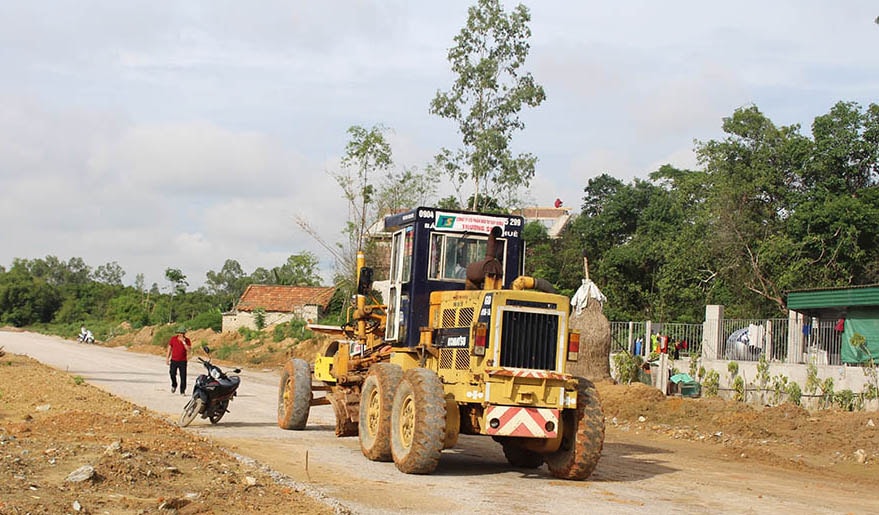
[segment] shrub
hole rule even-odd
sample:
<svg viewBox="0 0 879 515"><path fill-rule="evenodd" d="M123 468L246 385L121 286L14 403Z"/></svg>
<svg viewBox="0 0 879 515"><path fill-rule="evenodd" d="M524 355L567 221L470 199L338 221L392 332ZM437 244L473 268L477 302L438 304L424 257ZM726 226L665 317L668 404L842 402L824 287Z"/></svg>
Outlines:
<svg viewBox="0 0 879 515"><path fill-rule="evenodd" d="M790 382L787 386L786 391L789 401L794 404L798 406L801 404L801 399L802 393L799 384L796 382Z"/></svg>
<svg viewBox="0 0 879 515"><path fill-rule="evenodd" d="M307 329L307 322L300 319L293 319L293 320L274 326L272 337L274 342L279 342L288 338L292 338L301 341L313 337L313 333Z"/></svg>
<svg viewBox="0 0 879 515"><path fill-rule="evenodd" d="M617 380L619 383L628 384L638 380L640 370L643 363L642 357L633 355L627 351L623 351L614 355L613 359L617 374Z"/></svg>
<svg viewBox="0 0 879 515"><path fill-rule="evenodd" d="M202 312L187 322L185 323L189 329L211 329L216 332L220 332L222 329L222 313L218 310L210 310L212 311Z"/></svg>
<svg viewBox="0 0 879 515"><path fill-rule="evenodd" d="M178 326L175 324L167 324L157 328L154 333L151 341L152 345L161 346L166 346L171 337L175 335Z"/></svg>
<svg viewBox="0 0 879 515"><path fill-rule="evenodd" d="M719 373L715 370L709 370L704 373L704 380L702 384L702 390L706 397L718 396L719 386Z"/></svg>
<svg viewBox="0 0 879 515"><path fill-rule="evenodd" d="M264 308L256 308L253 312L254 318L254 322L257 330L262 331L266 326L266 312Z"/></svg>
<svg viewBox="0 0 879 515"><path fill-rule="evenodd" d="M833 396L833 403L841 409L847 411L855 411L863 409L863 398L859 395L855 394L851 389L846 389L835 393Z"/></svg>
<svg viewBox="0 0 879 515"><path fill-rule="evenodd" d="M744 402L746 393L744 379L740 376L736 376L733 382L732 388L734 392L733 396L736 401L740 402Z"/></svg>

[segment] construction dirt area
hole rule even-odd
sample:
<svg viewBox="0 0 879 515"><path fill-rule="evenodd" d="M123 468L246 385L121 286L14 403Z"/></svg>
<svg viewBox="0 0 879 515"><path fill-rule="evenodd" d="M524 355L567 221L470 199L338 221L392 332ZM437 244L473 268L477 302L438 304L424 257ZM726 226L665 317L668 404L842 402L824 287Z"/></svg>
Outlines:
<svg viewBox="0 0 879 515"><path fill-rule="evenodd" d="M296 482L284 480L286 476L261 465L260 456L250 461L232 452L228 433L221 444L175 426L168 417L114 396L65 371L53 369L7 349L0 359L0 514L49 513L206 513L239 514L264 512L314 514L352 511L302 490ZM801 489L824 498L838 495L842 500L863 493L863 502L838 512L879 511L879 412L807 411L791 404L762 409L716 398L667 397L644 384L621 385L599 384L607 427L604 457L589 480L591 496L601 492L614 482L637 481L650 462L632 466L632 449L648 447L716 472L729 468L731 481L741 476L743 487L758 499L762 494L746 481L749 470L770 477L808 477ZM293 344L269 343L258 363L261 369L278 369L292 350L302 353L315 343ZM131 334L100 346L124 346L141 353L162 354L163 348L148 344L148 335ZM221 345L209 330L190 334L194 342ZM632 504L620 503L614 511L622 513L648 509L649 500ZM511 489L525 489L531 478L516 477ZM695 476L691 478L693 489L711 488ZM797 495L795 487L783 487L782 495ZM697 504L689 512L715 512ZM236 356L229 359L245 366L248 358ZM261 349L252 345L246 350L251 357ZM762 513L767 511L751 507L740 512ZM190 382L199 372L191 366ZM836 485L845 485L845 491L836 492Z"/></svg>

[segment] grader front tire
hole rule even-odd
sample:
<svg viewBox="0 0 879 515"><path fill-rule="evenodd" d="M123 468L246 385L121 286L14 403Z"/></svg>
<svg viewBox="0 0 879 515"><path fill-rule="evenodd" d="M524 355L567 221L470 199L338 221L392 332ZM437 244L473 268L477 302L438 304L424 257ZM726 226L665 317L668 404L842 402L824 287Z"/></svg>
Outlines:
<svg viewBox="0 0 879 515"><path fill-rule="evenodd" d="M604 418L597 390L592 382L584 378L579 378L577 405L576 409L563 411L563 434L560 449L543 457L552 475L560 479L583 480L589 477L597 465L602 451L605 433Z"/></svg>
<svg viewBox="0 0 879 515"><path fill-rule="evenodd" d="M278 401L278 424L280 428L285 429L301 430L305 428L309 414L311 401L313 396L311 385L311 375L308 363L301 359L293 359L287 362L281 374Z"/></svg>
<svg viewBox="0 0 879 515"><path fill-rule="evenodd" d="M371 461L392 461L390 437L391 431L391 415L394 395L402 377L402 369L397 365L386 363L380 363L371 367L361 390L358 431L362 453Z"/></svg>
<svg viewBox="0 0 879 515"><path fill-rule="evenodd" d="M394 396L391 418L391 450L394 463L401 472L412 474L430 474L437 468L445 437L445 428L446 406L442 384L437 374L425 368L414 368L405 372Z"/></svg>

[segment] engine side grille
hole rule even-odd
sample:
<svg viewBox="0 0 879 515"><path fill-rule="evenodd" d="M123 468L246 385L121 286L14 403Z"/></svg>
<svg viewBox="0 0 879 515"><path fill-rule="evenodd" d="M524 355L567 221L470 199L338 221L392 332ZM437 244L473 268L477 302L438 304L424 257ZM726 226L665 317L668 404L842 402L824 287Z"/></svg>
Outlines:
<svg viewBox="0 0 879 515"><path fill-rule="evenodd" d="M468 349L457 349L455 357L455 368L458 370L470 370L470 355Z"/></svg>
<svg viewBox="0 0 879 515"><path fill-rule="evenodd" d="M455 319L457 311L453 309L444 309L442 312L442 323L441 327L448 328L455 327Z"/></svg>
<svg viewBox="0 0 879 515"><path fill-rule="evenodd" d="M543 370L555 370L558 338L559 316L552 314L538 313L507 310L503 312L500 348L500 365L504 367L512 367Z"/></svg>
<svg viewBox="0 0 879 515"><path fill-rule="evenodd" d="M446 369L451 368L453 362L455 358L455 349L447 349L445 348L440 350L440 355L439 368Z"/></svg>
<svg viewBox="0 0 879 515"><path fill-rule="evenodd" d="M458 317L459 317L458 324L459 327L468 327L472 324L473 320L474 310L472 307L460 309Z"/></svg>

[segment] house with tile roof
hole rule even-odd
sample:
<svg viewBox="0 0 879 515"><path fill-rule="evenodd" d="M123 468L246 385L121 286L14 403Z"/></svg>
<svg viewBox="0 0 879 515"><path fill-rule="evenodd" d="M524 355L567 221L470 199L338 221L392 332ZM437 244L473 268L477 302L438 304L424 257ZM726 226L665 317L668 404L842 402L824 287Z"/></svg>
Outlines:
<svg viewBox="0 0 879 515"><path fill-rule="evenodd" d="M244 292L233 310L223 314L222 331L236 331L241 327L256 329L256 313L262 310L266 327L290 321L295 318L314 322L327 307L335 291L335 287L316 287L251 284Z"/></svg>
<svg viewBox="0 0 879 515"><path fill-rule="evenodd" d="M571 209L566 207L561 207L560 202L558 207L527 207L512 211L513 213L524 217L527 223L534 221L540 222L546 227L548 236L553 239L558 238L561 232L571 219Z"/></svg>

